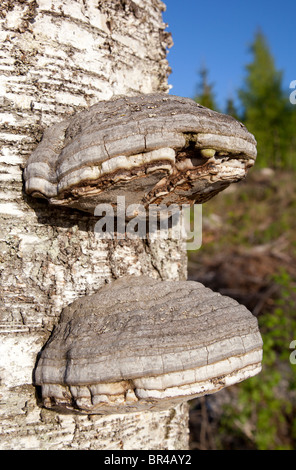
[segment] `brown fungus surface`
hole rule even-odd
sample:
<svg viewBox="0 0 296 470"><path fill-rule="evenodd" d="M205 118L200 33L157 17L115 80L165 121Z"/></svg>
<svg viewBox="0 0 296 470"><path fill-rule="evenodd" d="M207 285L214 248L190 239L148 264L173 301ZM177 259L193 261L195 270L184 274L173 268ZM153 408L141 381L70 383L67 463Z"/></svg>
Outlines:
<svg viewBox="0 0 296 470"><path fill-rule="evenodd" d="M117 196L125 196L127 204L140 204L147 208L149 204L184 204L203 203L232 183L244 178L249 168L253 166L256 156L256 141L243 125L232 117L209 110L190 99L164 94L149 94L130 97L119 97L106 101L102 101L64 121L46 129L42 140L28 160L24 175L26 192L32 196L45 198L52 204L66 206L93 213L99 203L108 203L116 206Z"/></svg>
<svg viewBox="0 0 296 470"><path fill-rule="evenodd" d="M35 384L41 386L43 405L48 408L91 414L104 414L151 410L161 410L196 397L216 392L225 387L260 373L262 356L262 342L256 319L246 308L232 299L213 292L199 283L191 281L161 281L142 276L136 277L127 276L103 287L95 294L78 299L63 310L60 321L40 356L35 372Z"/></svg>

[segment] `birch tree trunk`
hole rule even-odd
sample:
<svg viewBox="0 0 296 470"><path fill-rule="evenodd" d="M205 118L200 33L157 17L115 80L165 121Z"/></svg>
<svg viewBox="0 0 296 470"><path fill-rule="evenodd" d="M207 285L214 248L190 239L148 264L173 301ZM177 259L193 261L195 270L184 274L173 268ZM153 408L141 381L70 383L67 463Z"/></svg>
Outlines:
<svg viewBox="0 0 296 470"><path fill-rule="evenodd" d="M96 238L93 231L94 219L74 210L52 209L42 200L27 198L23 190L22 170L26 160L41 138L44 128L102 99L108 99L115 94L132 94L168 91L167 78L169 69L166 57L166 49L170 42L161 14L165 4L158 0L1 0L0 12L1 24L0 100L1 104L0 205L0 270L1 276L0 339L0 449L188 449L188 430L187 407L183 405L168 411L105 416L64 415L41 408L32 381L32 375L38 353L46 342L64 307L80 296L93 293L106 282L127 274L146 274L156 278L177 280L186 278L186 254L184 241L164 240L160 241L136 240L109 241Z"/></svg>

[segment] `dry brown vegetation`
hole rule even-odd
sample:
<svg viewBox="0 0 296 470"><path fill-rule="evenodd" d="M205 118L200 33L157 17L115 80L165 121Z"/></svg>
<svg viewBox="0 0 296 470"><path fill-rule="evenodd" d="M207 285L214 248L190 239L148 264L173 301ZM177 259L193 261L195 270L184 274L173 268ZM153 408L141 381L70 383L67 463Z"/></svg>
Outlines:
<svg viewBox="0 0 296 470"><path fill-rule="evenodd" d="M189 278L201 282L212 289L235 298L241 303L247 306L258 319L264 343L263 371L258 376L216 394L193 402L190 416L191 430L191 447L197 449L294 449L296 442L296 367L290 364L290 343L296 339L296 176L294 172L275 171L268 169L253 169L246 180L230 187L203 206L203 243L200 250L189 253Z"/></svg>

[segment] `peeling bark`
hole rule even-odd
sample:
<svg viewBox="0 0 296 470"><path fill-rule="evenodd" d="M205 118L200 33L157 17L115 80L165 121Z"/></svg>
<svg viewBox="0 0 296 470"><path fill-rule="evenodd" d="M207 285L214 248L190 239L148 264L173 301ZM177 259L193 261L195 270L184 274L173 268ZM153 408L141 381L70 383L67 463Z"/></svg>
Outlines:
<svg viewBox="0 0 296 470"><path fill-rule="evenodd" d="M51 209L45 201L33 200L25 195L23 188L23 169L29 156L40 140L45 128L99 101L120 94L132 95L168 91L166 49L170 41L160 14L164 4L157 0L112 1L108 2L58 0L6 1L1 3L0 101L2 106L0 140L0 258L1 288L0 353L1 361L0 410L1 414L0 445L1 449L186 449L188 445L187 407L183 405L165 411L103 417L62 415L41 408L32 383L32 374L38 353L48 338L64 307L80 296L93 293L110 280L128 274L143 274L156 278L180 280L186 278L186 254L184 241L156 241L138 240L106 241L97 239L93 231L95 220L74 210Z"/></svg>

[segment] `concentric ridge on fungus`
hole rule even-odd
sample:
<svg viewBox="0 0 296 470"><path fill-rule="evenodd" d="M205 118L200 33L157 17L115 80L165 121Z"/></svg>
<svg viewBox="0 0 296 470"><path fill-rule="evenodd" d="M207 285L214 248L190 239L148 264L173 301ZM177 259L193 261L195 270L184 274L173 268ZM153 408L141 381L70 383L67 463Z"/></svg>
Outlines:
<svg viewBox="0 0 296 470"><path fill-rule="evenodd" d="M218 391L224 387L239 382L260 372L262 356L262 342L256 318L244 307L232 299L213 292L199 283L191 281L160 281L142 276L132 277L127 276L103 287L96 294L80 298L64 309L59 323L41 354L35 372L35 384L41 386L44 406L62 411L73 411L92 414L122 413L143 410L161 410L190 399Z"/></svg>
<svg viewBox="0 0 296 470"><path fill-rule="evenodd" d="M232 183L244 178L248 170L254 163L256 156L256 141L243 125L232 117L209 110L190 99L164 94L149 94L132 97L118 97L108 101L103 101L46 130L42 140L28 160L24 175L26 192L32 196L46 198L53 204L71 207L93 213L98 203L112 203L115 207L118 195L125 195L128 204L141 204L146 207L150 204L182 204L203 203Z"/></svg>

